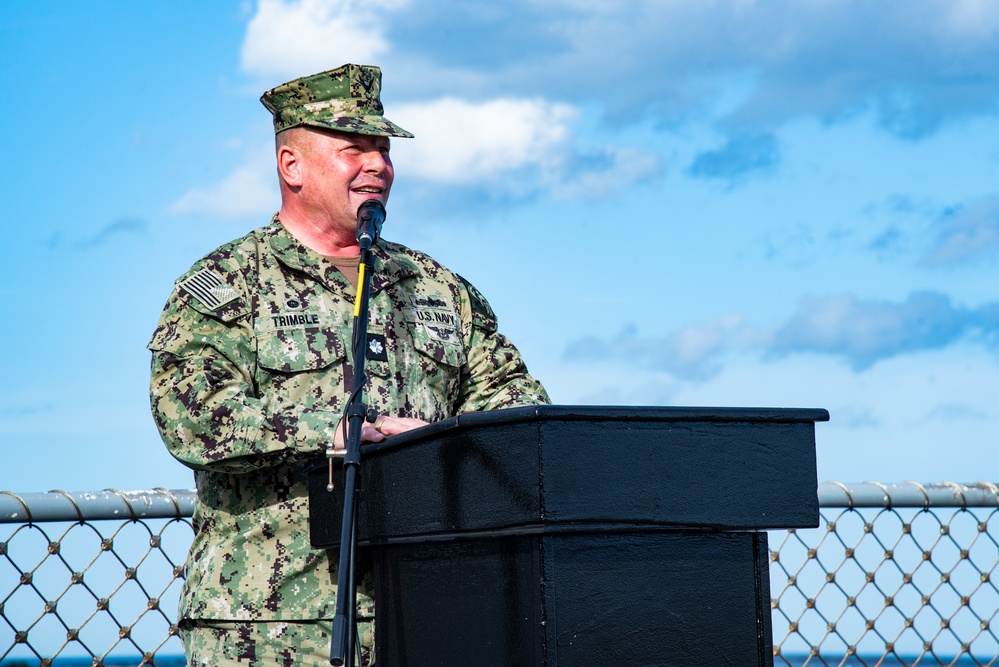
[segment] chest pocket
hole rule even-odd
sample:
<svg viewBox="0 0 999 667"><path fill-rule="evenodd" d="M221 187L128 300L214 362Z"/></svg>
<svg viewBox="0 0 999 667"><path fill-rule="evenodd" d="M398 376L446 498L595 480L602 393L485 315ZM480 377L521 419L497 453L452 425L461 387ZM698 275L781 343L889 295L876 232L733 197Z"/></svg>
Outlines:
<svg viewBox="0 0 999 667"><path fill-rule="evenodd" d="M327 314L321 313L305 312L295 316L294 320L279 321L279 328L272 327L257 331L257 359L258 365L268 370L284 373L290 373L319 370L344 359L346 355L346 349L338 328L333 326Z"/></svg>
<svg viewBox="0 0 999 667"><path fill-rule="evenodd" d="M422 324L416 323L410 325L414 353L405 374L411 402L421 408L418 416L427 415L429 421L451 416L459 394L462 368L466 361L465 351L457 334L448 337Z"/></svg>
<svg viewBox="0 0 999 667"><path fill-rule="evenodd" d="M414 323L411 330L416 351L425 358L424 363L431 363L451 369L455 372L466 363L466 356L458 331L452 327L442 327L420 323Z"/></svg>

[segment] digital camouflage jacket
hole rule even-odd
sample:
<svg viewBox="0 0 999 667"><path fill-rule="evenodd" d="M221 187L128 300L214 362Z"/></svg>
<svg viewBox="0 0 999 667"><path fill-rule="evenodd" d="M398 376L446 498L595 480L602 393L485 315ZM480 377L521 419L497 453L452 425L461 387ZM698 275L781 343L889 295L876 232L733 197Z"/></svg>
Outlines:
<svg viewBox="0 0 999 667"><path fill-rule="evenodd" d="M181 619L250 620L302 620L332 618L335 608L336 564L325 551L310 548L306 483L301 464L319 454L332 439L352 385L351 334L355 290L331 262L297 242L275 218L271 224L223 246L196 263L177 283L148 346L152 353L151 405L155 421L171 454L195 471L197 497L194 519L195 538L186 564L187 574L179 605ZM426 255L383 240L373 246L369 341L376 341L366 363L365 403L380 413L436 421L459 413L549 402L544 388L529 375L518 350L498 332L491 308L474 287Z"/></svg>

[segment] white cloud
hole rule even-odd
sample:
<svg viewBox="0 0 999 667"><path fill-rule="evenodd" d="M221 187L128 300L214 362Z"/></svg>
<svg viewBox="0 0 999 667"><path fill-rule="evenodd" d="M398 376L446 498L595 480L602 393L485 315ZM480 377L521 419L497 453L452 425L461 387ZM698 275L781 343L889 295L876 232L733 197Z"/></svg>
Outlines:
<svg viewBox="0 0 999 667"><path fill-rule="evenodd" d="M945 214L939 222L940 234L936 245L924 259L923 263L930 266L951 266L978 259L996 256L999 252L999 196L993 195L974 202L967 206Z"/></svg>
<svg viewBox="0 0 999 667"><path fill-rule="evenodd" d="M919 138L930 135L949 119L993 111L999 88L999 75L986 65L999 57L999 4L990 0L936 0L890 4L853 0L772 1L716 0L701 2L642 0L629 4L575 0L511 0L505 4L458 3L418 4L405 0L384 0L375 6L354 0L260 0L243 43L242 64L246 71L280 80L354 61L384 64L398 77L392 88L395 94L515 99L543 96L577 104L598 103L616 123L652 118L672 124L717 108L730 92L733 78L744 77L753 83L718 121L746 131L764 132L802 115L833 121L870 109L884 128L900 137Z"/></svg>
<svg viewBox="0 0 999 667"><path fill-rule="evenodd" d="M426 62L415 71L404 44L400 53L387 37L393 11L403 19L409 0L385 0L376 7L353 0L260 0L248 25L242 49L242 65L247 72L280 80L329 68L344 62L380 63L395 60L394 72L419 76L422 85L407 87L416 101L392 105L387 116L418 136L417 141L397 140L392 151L400 174L442 186L488 186L492 195L522 197L544 192L558 198L599 197L619 189L614 183L632 184L656 178L662 169L658 155L648 150L608 145L580 152L572 128L580 114L574 106L545 99L542 95L532 97L483 95L480 90L473 102L453 95L420 100L427 92L422 83L447 81L459 88L466 78L458 71ZM259 179L259 167L247 167L232 175L225 185L235 189ZM197 190L178 203L179 210L204 209L212 193ZM467 73L474 80L483 79L484 73Z"/></svg>
<svg viewBox="0 0 999 667"><path fill-rule="evenodd" d="M689 326L660 337L639 337L634 327L627 327L611 342L590 338L570 343L564 355L568 360L596 361L607 359L620 359L645 368L664 371L676 377L703 380L714 376L722 369L720 361L726 354L760 348L767 342L769 334L745 321L741 315L727 315L702 325Z"/></svg>
<svg viewBox="0 0 999 667"><path fill-rule="evenodd" d="M982 39L994 36L999 30L999 6L992 0L951 0L945 4L946 19L945 24L949 30L956 34Z"/></svg>
<svg viewBox="0 0 999 667"><path fill-rule="evenodd" d="M352 0L260 0L255 14L249 22L241 53L242 68L248 72L267 77L287 78L326 70L348 62L374 64L392 49L385 36L385 20L388 13L407 4L408 0L382 0L376 4Z"/></svg>
<svg viewBox="0 0 999 667"><path fill-rule="evenodd" d="M969 344L945 351L931 351L886 361L860 376L828 356L797 356L765 361L743 356L727 364L722 372L706 383L687 383L671 397L671 405L783 406L828 408L832 419L816 428L819 479L900 481L910 479L931 481L941 479L974 480L983 475L970 463L994 459L995 429L999 416L993 396L999 377L999 364L992 353Z"/></svg>
<svg viewBox="0 0 999 667"><path fill-rule="evenodd" d="M430 103L395 106L390 117L417 136L415 140L397 140L392 147L398 173L440 185L485 186L493 193L515 192L524 195L543 191L557 199L596 198L657 178L662 170L660 157L650 150L613 146L580 149L573 128L580 115L574 107L541 99L498 99L474 102L453 98L444 98Z"/></svg>
<svg viewBox="0 0 999 667"><path fill-rule="evenodd" d="M999 360L992 352L972 343L961 343L948 350L932 350L888 360L859 375L830 355L798 355L766 360L751 353L731 355L718 373L707 378L686 378L652 369L645 356L630 363L620 356L584 365L574 359L548 365L542 379L554 400L561 404L782 407L828 408L832 420L816 426L819 479L896 481L953 479L967 481L981 478L969 462L993 461L999 412L994 396L999 380Z"/></svg>
<svg viewBox="0 0 999 667"><path fill-rule="evenodd" d="M946 348L965 339L978 340L993 349L997 329L996 314L999 310L999 301L968 309L954 306L948 296L935 291L915 291L904 302L866 301L851 295L818 298L810 297L801 299L796 312L775 334L768 351L776 356L802 352L833 355L844 358L857 371L865 370L880 361L903 355Z"/></svg>
<svg viewBox="0 0 999 667"><path fill-rule="evenodd" d="M987 65L999 56L999 3L988 0L929 0L905 3L880 3L863 0L759 1L745 0L637 0L631 3L587 2L580 0L512 0L486 13L451 4L421 8L420 25L426 31L445 26L448 42L420 41L416 33L402 33L397 46L418 61L453 63L453 53L463 54L465 67L475 67L480 76L465 79L470 90L455 91L464 96L482 95L491 85L495 95L546 95L579 105L595 102L603 107L614 124L652 119L674 124L712 111L724 100L733 78L745 77L753 86L719 121L742 131L769 131L794 118L811 117L832 122L870 109L884 128L902 138L927 137L949 120L993 111L999 87L996 69Z"/></svg>
<svg viewBox="0 0 999 667"><path fill-rule="evenodd" d="M268 147L218 183L202 188L191 189L170 206L169 212L180 215L192 215L223 220L254 218L270 215L279 208L279 192L273 158L273 147Z"/></svg>
<svg viewBox="0 0 999 667"><path fill-rule="evenodd" d="M570 167L563 175L563 180L550 186L552 196L559 199L597 199L633 187L638 184L656 180L661 174L663 169L661 159L654 151L624 147L606 146L584 155L577 155Z"/></svg>
<svg viewBox="0 0 999 667"><path fill-rule="evenodd" d="M852 295L802 298L796 311L786 322L771 330L753 325L739 315L728 315L703 325L691 326L659 336L639 337L633 327L626 328L612 341L588 338L572 342L566 347L565 359L581 361L625 360L639 366L664 371L678 378L701 380L712 378L723 369L723 361L733 354L756 352L769 361L800 353L835 357L846 361L854 371L866 371L878 362L911 354L943 349L967 340L995 350L999 341L999 302L992 302L970 309L953 306L948 296L935 292L912 292L904 302L864 301Z"/></svg>
<svg viewBox="0 0 999 667"><path fill-rule="evenodd" d="M499 99L478 103L452 98L445 98L429 103L396 106L389 116L416 136L417 140L399 140L393 146L396 163L405 165L405 174L444 184L469 184L483 181L499 174L527 167L554 168L565 153L572 138L570 123L578 116L572 107L539 99Z"/></svg>
<svg viewBox="0 0 999 667"><path fill-rule="evenodd" d="M396 139L391 147L397 175L407 180L415 178L439 187L487 188L492 195L532 195L542 192L557 198L598 198L656 177L661 169L659 158L651 151L618 147L603 147L582 155L575 149L572 122L579 116L573 107L537 99L501 99L475 103L449 97L428 103L396 106L389 117L417 136L416 140ZM239 219L267 215L276 209L279 196L273 160L273 147L262 145L250 159L221 181L208 187L191 189L169 208L174 214L194 214L223 219Z"/></svg>

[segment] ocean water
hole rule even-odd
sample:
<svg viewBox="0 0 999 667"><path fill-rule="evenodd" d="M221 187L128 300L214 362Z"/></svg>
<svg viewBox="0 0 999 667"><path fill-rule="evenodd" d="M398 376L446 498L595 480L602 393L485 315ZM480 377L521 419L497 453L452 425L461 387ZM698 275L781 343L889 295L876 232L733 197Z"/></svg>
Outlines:
<svg viewBox="0 0 999 667"><path fill-rule="evenodd" d="M969 657L955 658L924 656L922 658L912 657L902 659L890 658L883 659L879 656L865 657L826 656L809 658L809 656L781 656L775 660L774 667L875 667L908 667L912 666L925 667L944 665L951 667L979 667L980 665L999 664L999 657L991 656L979 656L977 661ZM88 657L58 658L52 662L52 667L93 667L92 659ZM154 667L187 667L183 654L156 656ZM141 657L109 657L102 664L106 667L137 667L141 662ZM9 658L0 662L0 667L39 667L41 662L37 659ZM661 667L681 667L665 661Z"/></svg>
<svg viewBox="0 0 999 667"><path fill-rule="evenodd" d="M65 658L57 658L51 662L52 667L93 667L93 659L89 657L67 657ZM141 664L142 660L141 656L126 656L122 657L107 657L102 664L106 667L136 667ZM186 667L186 661L183 655L157 655L153 664L157 667ZM8 658L0 662L0 667L40 667L40 660L36 658L29 659L25 658Z"/></svg>
<svg viewBox="0 0 999 667"><path fill-rule="evenodd" d="M864 657L828 656L817 657L799 656L784 656L774 661L774 667L908 667L938 667L942 665L950 667L980 667L984 665L999 665L999 659L995 656L978 656L977 661L970 657L964 657L958 658L941 656L937 657L931 656L897 658L893 657L883 658L879 656Z"/></svg>

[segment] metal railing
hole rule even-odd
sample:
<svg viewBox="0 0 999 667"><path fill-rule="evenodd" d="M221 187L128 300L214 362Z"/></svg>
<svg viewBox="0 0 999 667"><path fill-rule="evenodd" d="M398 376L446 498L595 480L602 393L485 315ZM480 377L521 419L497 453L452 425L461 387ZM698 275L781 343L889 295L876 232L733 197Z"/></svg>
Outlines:
<svg viewBox="0 0 999 667"><path fill-rule="evenodd" d="M996 581L999 556L999 490L994 483L882 484L871 482L859 484L824 483L818 488L822 523L818 529L777 531L770 533L772 609L775 665L999 665L999 589Z"/></svg>
<svg viewBox="0 0 999 667"><path fill-rule="evenodd" d="M772 611L775 665L790 667L829 665L999 665L999 589L996 582L999 551L999 489L993 484L823 484L819 488L822 525L815 529L770 532ZM80 493L0 493L0 617L0 664L55 666L68 657L82 658L96 667L114 664L183 664L175 617L183 561L192 538L193 490Z"/></svg>
<svg viewBox="0 0 999 667"><path fill-rule="evenodd" d="M0 532L0 664L51 666L57 658L84 657L95 667L107 664L162 665L182 653L175 619L184 560L192 539L193 490L169 491L158 489L151 491L80 493L55 492L19 494L0 492L0 521L8 530Z"/></svg>

